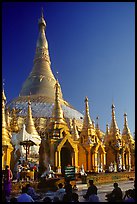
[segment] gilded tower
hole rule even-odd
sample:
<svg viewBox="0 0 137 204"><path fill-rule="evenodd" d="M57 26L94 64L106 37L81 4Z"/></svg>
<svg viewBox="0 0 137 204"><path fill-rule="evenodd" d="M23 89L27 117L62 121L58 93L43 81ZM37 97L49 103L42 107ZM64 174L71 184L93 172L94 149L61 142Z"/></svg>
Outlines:
<svg viewBox="0 0 137 204"><path fill-rule="evenodd" d="M28 96L30 97L31 105L33 109L33 111L34 123L37 124L39 133L45 129L45 124L48 119L52 116L52 110L53 104L55 100L55 88L56 80L53 74L51 67L51 62L49 54L48 45L47 39L45 33L46 26L46 22L43 15L42 11L41 17L38 22L39 32L39 33L36 45L36 49L34 58L32 71L30 73L28 77L23 84L22 88L18 97L14 99L7 104L7 109L8 107L10 111L14 108L18 109L17 110L18 120L19 126L23 126L23 121L27 114L27 106ZM81 123L83 115L72 107L68 102L63 99L61 88L59 88L58 96L59 96L62 107L64 113L64 117L69 119L69 118L73 119L74 117L76 118L76 122ZM42 117L45 121L44 123L40 122ZM24 119L19 121L19 117ZM58 82L58 86L60 87L59 80Z"/></svg>
<svg viewBox="0 0 137 204"><path fill-rule="evenodd" d="M9 165L10 167L11 155L12 150L13 152L13 147L11 143L11 133L9 129L6 121L5 106L6 99L4 91L4 90L3 88L2 95L2 169L6 168L5 167L5 165Z"/></svg>
<svg viewBox="0 0 137 204"><path fill-rule="evenodd" d="M79 156L79 166L82 166L83 163L85 169L89 171L96 172L103 171L104 168L106 164L106 154L103 142L102 141L100 138L101 136L101 132L99 131L99 127L98 125L96 129L94 125L94 124L90 117L89 110L88 98L86 96L85 101L85 113L84 117L83 126L80 135Z"/></svg>
<svg viewBox="0 0 137 204"><path fill-rule="evenodd" d="M124 127L122 133L122 137L124 141L123 149L122 154L122 161L124 171L125 169L130 171L131 170L133 169L131 168L135 166L135 142L131 134L130 130L128 126L127 115L128 114L124 113Z"/></svg>

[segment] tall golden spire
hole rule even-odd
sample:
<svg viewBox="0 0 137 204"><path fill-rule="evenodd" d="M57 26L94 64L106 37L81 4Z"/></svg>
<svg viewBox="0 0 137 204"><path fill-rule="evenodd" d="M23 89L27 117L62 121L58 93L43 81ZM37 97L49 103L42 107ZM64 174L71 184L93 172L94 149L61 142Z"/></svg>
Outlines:
<svg viewBox="0 0 137 204"><path fill-rule="evenodd" d="M29 98L28 103L28 113L26 123L26 131L30 134L34 135L38 135L38 134L34 125L34 122L32 116L31 103Z"/></svg>
<svg viewBox="0 0 137 204"><path fill-rule="evenodd" d="M106 124L106 132L104 138L104 143L110 142L109 141L110 138L109 137L110 130L109 132L109 126L110 125Z"/></svg>
<svg viewBox="0 0 137 204"><path fill-rule="evenodd" d="M63 111L61 107L59 96L60 86L58 80L56 80L55 89L55 101L54 108L52 114L53 119L58 123L64 123Z"/></svg>
<svg viewBox="0 0 137 204"><path fill-rule="evenodd" d="M110 125L106 124L106 136L110 135L109 134L109 126Z"/></svg>
<svg viewBox="0 0 137 204"><path fill-rule="evenodd" d="M13 151L13 147L11 143L11 133L8 128L7 126L5 114L5 105L6 99L4 91L4 89L3 87L2 94L2 169L5 169L5 165L9 165L10 167L11 157L11 152Z"/></svg>
<svg viewBox="0 0 137 204"><path fill-rule="evenodd" d="M92 123L89 112L88 98L89 97L85 97L85 113L84 117L83 128L88 128L92 127Z"/></svg>
<svg viewBox="0 0 137 204"><path fill-rule="evenodd" d="M128 128L127 115L128 114L124 113L124 127L122 133L122 135L131 134L130 131L129 126Z"/></svg>
<svg viewBox="0 0 137 204"><path fill-rule="evenodd" d="M4 89L3 87L2 94L2 145L8 145L9 147L13 147L12 146L10 142L10 133L9 133L6 121L5 112L5 105L6 99L4 91Z"/></svg>
<svg viewBox="0 0 137 204"><path fill-rule="evenodd" d="M45 96L54 100L55 95L54 92L54 85L56 82L56 80L52 72L50 65L51 65L49 53L48 48L48 44L45 33L46 23L43 14L43 9L41 15L41 16L38 22L39 28L39 34L36 45L36 51L34 59L34 64L33 68L28 77L24 83L22 89L20 93L20 96L28 96L30 93L30 91L32 95L36 95ZM62 93L60 89L60 98L62 98Z"/></svg>
<svg viewBox="0 0 137 204"><path fill-rule="evenodd" d="M117 123L115 117L115 110L114 109L115 107L113 103L111 107L112 109L112 119L110 129L110 133L119 133L119 129L117 125Z"/></svg>
<svg viewBox="0 0 137 204"><path fill-rule="evenodd" d="M96 117L97 122L96 125L96 129L99 129L99 125L98 120L99 120L99 116Z"/></svg>
<svg viewBox="0 0 137 204"><path fill-rule="evenodd" d="M102 135L100 129L98 119L99 121L99 116L97 116L96 119L97 120L96 127L96 132L98 136L98 137L101 141L102 138Z"/></svg>
<svg viewBox="0 0 137 204"><path fill-rule="evenodd" d="M6 97L4 92L4 88L2 91L2 127L7 128L6 120L5 113L5 107Z"/></svg>

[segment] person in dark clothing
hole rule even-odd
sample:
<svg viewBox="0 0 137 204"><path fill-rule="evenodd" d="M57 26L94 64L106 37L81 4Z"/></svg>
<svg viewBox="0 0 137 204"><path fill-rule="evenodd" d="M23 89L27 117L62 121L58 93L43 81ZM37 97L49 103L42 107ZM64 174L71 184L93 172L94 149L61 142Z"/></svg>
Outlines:
<svg viewBox="0 0 137 204"><path fill-rule="evenodd" d="M77 193L73 192L72 195L72 202L79 202L79 195Z"/></svg>
<svg viewBox="0 0 137 204"><path fill-rule="evenodd" d="M118 187L118 183L115 183L113 184L114 188L111 193L107 194L106 196L110 203L111 202L122 202L122 199L123 195L122 191L120 187Z"/></svg>
<svg viewBox="0 0 137 204"><path fill-rule="evenodd" d="M64 187L66 194L72 194L72 185L70 184L70 180L68 178L68 181L67 179Z"/></svg>
<svg viewBox="0 0 137 204"><path fill-rule="evenodd" d="M64 203L65 202L67 201L64 201L64 198L66 199L66 198L70 200L69 202L73 201L72 200L72 185L70 183L69 177L68 179L67 177L64 188L65 189L66 197L64 197L63 198ZM64 194L64 196L65 196L65 195Z"/></svg>
<svg viewBox="0 0 137 204"><path fill-rule="evenodd" d="M98 190L96 186L94 185L93 180L89 180L89 185L90 185L86 193L83 197L84 198L87 200L88 200L90 195L95 194L97 195L97 190Z"/></svg>

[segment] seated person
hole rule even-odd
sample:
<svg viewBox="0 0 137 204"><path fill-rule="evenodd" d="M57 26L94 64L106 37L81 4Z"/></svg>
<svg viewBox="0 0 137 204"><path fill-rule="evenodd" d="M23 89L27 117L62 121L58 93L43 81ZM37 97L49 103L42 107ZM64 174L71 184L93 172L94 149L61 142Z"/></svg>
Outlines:
<svg viewBox="0 0 137 204"><path fill-rule="evenodd" d="M30 184L27 184L26 186L28 196L29 195L35 200L41 199L41 198L35 191L33 187L32 188Z"/></svg>
<svg viewBox="0 0 137 204"><path fill-rule="evenodd" d="M31 196L27 194L27 190L26 187L22 187L22 191L21 196L20 194L17 198L17 202L34 202L34 201Z"/></svg>
<svg viewBox="0 0 137 204"><path fill-rule="evenodd" d="M93 180L89 180L89 185L90 185L86 193L83 197L84 198L87 200L89 200L89 196L93 194L96 194L97 196L97 190L98 190L96 186L94 185Z"/></svg>
<svg viewBox="0 0 137 204"><path fill-rule="evenodd" d="M65 193L65 189L63 188L63 184L61 183L59 183L58 186L59 189L55 192L55 197L58 197L61 202L63 199L63 197Z"/></svg>
<svg viewBox="0 0 137 204"><path fill-rule="evenodd" d="M135 198L134 191L133 189L128 189L130 190L125 191L125 195L123 199L124 202L135 202Z"/></svg>
<svg viewBox="0 0 137 204"><path fill-rule="evenodd" d="M115 183L113 184L114 188L111 193L107 194L106 196L110 202L122 202L122 199L123 195L122 191L120 187L118 187L118 183Z"/></svg>

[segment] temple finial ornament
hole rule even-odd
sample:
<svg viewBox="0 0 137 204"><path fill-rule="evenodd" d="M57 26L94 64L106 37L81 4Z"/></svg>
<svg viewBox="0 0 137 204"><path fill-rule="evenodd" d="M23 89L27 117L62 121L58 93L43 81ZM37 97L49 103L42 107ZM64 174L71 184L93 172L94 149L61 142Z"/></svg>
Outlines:
<svg viewBox="0 0 137 204"><path fill-rule="evenodd" d="M63 111L61 107L59 95L60 91L60 86L58 80L56 80L55 87L55 102L53 111L52 115L55 121L59 122L63 122L64 124L63 117L64 119L63 115Z"/></svg>
<svg viewBox="0 0 137 204"><path fill-rule="evenodd" d="M109 133L109 126L110 125L106 124L106 135L110 134Z"/></svg>
<svg viewBox="0 0 137 204"><path fill-rule="evenodd" d="M56 79L58 82L58 76L59 72L57 70L56 75Z"/></svg>
<svg viewBox="0 0 137 204"><path fill-rule="evenodd" d="M96 123L96 128L99 129L99 125L98 120L99 122L99 116L96 117L97 125Z"/></svg>
<svg viewBox="0 0 137 204"><path fill-rule="evenodd" d="M127 113L124 113L124 126L123 130L122 135L128 134L132 134L130 132L130 130L128 126L127 117Z"/></svg>
<svg viewBox="0 0 137 204"><path fill-rule="evenodd" d="M5 113L5 107L6 97L4 92L4 88L3 86L2 95L2 127L7 127Z"/></svg>
<svg viewBox="0 0 137 204"><path fill-rule="evenodd" d="M41 17L44 18L44 11L42 6L41 11Z"/></svg>
<svg viewBox="0 0 137 204"><path fill-rule="evenodd" d="M111 105L112 111L112 118L110 130L111 134L113 132L114 133L118 132L119 134L119 129L117 125L117 123L115 117L115 107L113 103L112 102L112 107Z"/></svg>
<svg viewBox="0 0 137 204"><path fill-rule="evenodd" d="M86 95L85 100L85 113L84 120L83 127L91 127L92 126L92 122L90 117L89 110L88 98Z"/></svg>
<svg viewBox="0 0 137 204"><path fill-rule="evenodd" d="M5 83L5 79L3 79L3 84L2 82L3 86L3 90L4 89Z"/></svg>

